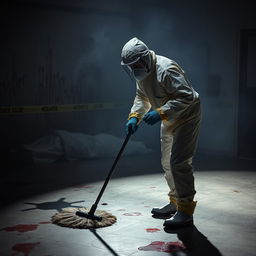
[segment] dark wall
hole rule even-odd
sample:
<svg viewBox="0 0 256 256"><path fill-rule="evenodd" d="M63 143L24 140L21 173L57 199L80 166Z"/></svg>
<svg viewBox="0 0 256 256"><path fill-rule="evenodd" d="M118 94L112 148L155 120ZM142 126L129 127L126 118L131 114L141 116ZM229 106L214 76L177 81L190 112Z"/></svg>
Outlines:
<svg viewBox="0 0 256 256"><path fill-rule="evenodd" d="M123 102L122 107L108 110L95 110L80 112L19 115L1 115L1 150L23 143L27 143L56 129L95 134L102 132L122 137L124 133L124 125L132 103L135 91L135 85L120 66L120 52L126 41L135 36L142 40L158 54L166 56L177 61L187 73L194 87L200 93L203 109L203 120L198 150L231 155L236 155L237 131L237 111L239 56L239 29L256 27L253 8L245 1L235 3L228 1L111 1L17 1L1 10L1 42L0 59L1 67L0 78L1 106L51 104L69 104L111 102ZM142 126L133 139L144 140L150 147L159 146L159 125L152 127Z"/></svg>

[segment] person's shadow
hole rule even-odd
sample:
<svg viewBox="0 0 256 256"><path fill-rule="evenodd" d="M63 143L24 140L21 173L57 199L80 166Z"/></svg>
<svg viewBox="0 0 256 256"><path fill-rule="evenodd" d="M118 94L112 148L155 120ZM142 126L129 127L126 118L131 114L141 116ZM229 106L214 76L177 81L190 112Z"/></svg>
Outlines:
<svg viewBox="0 0 256 256"><path fill-rule="evenodd" d="M222 256L222 255L218 249L209 241L205 235L203 235L193 224L193 226L176 229L172 229L164 228L164 231L168 233L177 234L178 239L183 243L186 248L184 251L186 254L186 256L206 256L204 255L211 256Z"/></svg>
<svg viewBox="0 0 256 256"><path fill-rule="evenodd" d="M74 206L71 204L84 202L84 200L80 201L70 202L70 203L65 201L66 198L60 198L59 200L51 202L36 203L32 203L26 202L24 204L32 205L34 206L33 208L29 208L21 210L22 211L26 211L38 209L43 210L54 210L54 209L58 211L58 212L62 211L63 208L71 207L74 208L81 208L84 206Z"/></svg>

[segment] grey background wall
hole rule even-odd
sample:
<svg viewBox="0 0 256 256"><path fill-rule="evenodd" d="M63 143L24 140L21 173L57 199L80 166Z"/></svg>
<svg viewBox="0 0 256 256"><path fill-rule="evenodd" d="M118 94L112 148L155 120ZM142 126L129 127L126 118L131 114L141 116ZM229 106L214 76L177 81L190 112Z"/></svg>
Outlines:
<svg viewBox="0 0 256 256"><path fill-rule="evenodd" d="M239 34L241 29L256 28L256 22L252 6L246 1L235 2L225 1L170 1L164 0L132 1L84 1L80 0L70 1L17 1L1 9L0 92L0 106L51 104L69 104L107 102L121 102L124 106L118 109L85 111L81 112L20 115L0 115L1 152L24 143L29 143L41 136L48 134L55 129L59 129L90 134L107 133L120 137L124 137L124 126L135 94L135 84L120 67L120 52L125 42L136 35L158 54L166 56L177 61L187 73L193 86L200 93L203 109L203 119L198 151L236 156L237 134L238 82L239 66ZM134 139L144 141L149 147L159 147L159 125L151 127L143 125L135 135Z"/></svg>

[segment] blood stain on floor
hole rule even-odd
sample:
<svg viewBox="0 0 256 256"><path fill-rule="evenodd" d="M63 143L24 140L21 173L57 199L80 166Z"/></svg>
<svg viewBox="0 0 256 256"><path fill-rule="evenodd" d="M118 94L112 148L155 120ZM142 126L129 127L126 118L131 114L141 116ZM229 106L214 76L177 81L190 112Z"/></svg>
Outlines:
<svg viewBox="0 0 256 256"><path fill-rule="evenodd" d="M138 249L144 251L154 251L165 252L170 253L184 250L185 248L185 246L180 242L179 241L175 242L167 242L159 241L155 241L150 244L146 246L139 247Z"/></svg>
<svg viewBox="0 0 256 256"><path fill-rule="evenodd" d="M26 232L36 230L38 226L38 224L18 224L18 225L10 227L6 227L0 230L3 230L9 232L17 231L18 232Z"/></svg>
<svg viewBox="0 0 256 256"><path fill-rule="evenodd" d="M34 248L40 244L40 242L34 242L36 243L31 243L15 244L12 248L12 250L15 251L12 255L14 256L20 253L23 253L24 255L25 256L29 256L29 254Z"/></svg>
<svg viewBox="0 0 256 256"><path fill-rule="evenodd" d="M156 228L148 228L144 230L148 231L147 232L151 233L161 231L160 229Z"/></svg>
<svg viewBox="0 0 256 256"><path fill-rule="evenodd" d="M139 216L143 215L139 212L132 212L130 213L125 213L122 215L129 216Z"/></svg>

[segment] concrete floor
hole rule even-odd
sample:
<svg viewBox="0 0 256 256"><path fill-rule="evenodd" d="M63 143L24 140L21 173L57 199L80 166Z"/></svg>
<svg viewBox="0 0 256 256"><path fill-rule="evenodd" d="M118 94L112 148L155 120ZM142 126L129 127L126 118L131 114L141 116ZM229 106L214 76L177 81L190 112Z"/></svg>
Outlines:
<svg viewBox="0 0 256 256"><path fill-rule="evenodd" d="M195 226L178 230L163 230L163 219L152 218L150 212L152 207L166 204L168 188L163 177L160 166L159 155L153 154L142 157L125 157L121 159L97 209L109 211L117 217L117 222L112 226L95 230L80 230L61 227L50 223L51 216L65 207L90 207L95 200L102 185L104 179L112 164L113 159L107 159L84 161L69 163L61 162L48 165L37 165L14 163L5 167L6 171L1 180L2 208L0 212L0 256L10 255L65 256L119 255L117 256L144 255L150 256L154 255L197 256L203 255L214 256L256 256L255 236L256 226L256 200L255 196L256 174L255 169L240 162L234 165L234 161L222 161L218 160L219 166L225 166L224 170L218 169L215 161L195 159L196 199L198 203L194 217ZM210 166L217 169L206 168Z"/></svg>

